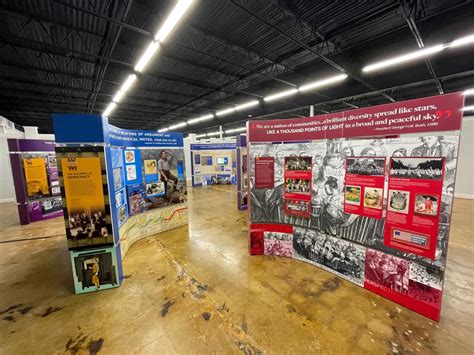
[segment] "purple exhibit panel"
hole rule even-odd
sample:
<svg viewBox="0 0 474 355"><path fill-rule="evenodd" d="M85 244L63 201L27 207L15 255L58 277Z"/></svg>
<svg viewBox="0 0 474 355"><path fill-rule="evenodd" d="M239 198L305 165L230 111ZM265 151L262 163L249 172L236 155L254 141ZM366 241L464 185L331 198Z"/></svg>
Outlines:
<svg viewBox="0 0 474 355"><path fill-rule="evenodd" d="M22 225L34 222L62 216L63 215L56 162L55 149L55 142L51 140L21 139L8 139L8 144L10 155L10 159L20 222ZM47 181L48 191L40 195L29 195L25 173L24 161L30 159L36 159L39 158L44 159L44 164Z"/></svg>

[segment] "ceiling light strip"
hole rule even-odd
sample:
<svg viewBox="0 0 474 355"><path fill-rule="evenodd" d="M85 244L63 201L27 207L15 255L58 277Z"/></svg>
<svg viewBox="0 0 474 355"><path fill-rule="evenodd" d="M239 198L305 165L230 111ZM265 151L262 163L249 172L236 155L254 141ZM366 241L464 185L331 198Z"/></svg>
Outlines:
<svg viewBox="0 0 474 355"><path fill-rule="evenodd" d="M148 46L140 57L134 67L135 72L143 72L158 50L161 42L163 42L170 34L182 18L193 2L193 0L179 0L176 5L168 16L165 21L156 34L154 40L150 42ZM125 95L137 78L136 74L130 74L129 76L115 95L112 101L103 113L103 116L109 116L116 107L118 103L122 101Z"/></svg>
<svg viewBox="0 0 474 355"><path fill-rule="evenodd" d="M198 118L188 120L187 123L188 124L190 125L193 124L204 121L209 120L215 117L214 116L213 114L207 114L209 115L205 115Z"/></svg>
<svg viewBox="0 0 474 355"><path fill-rule="evenodd" d="M180 0L174 8L161 27L155 36L155 41L164 42L169 35L184 15L190 6L194 2L191 0Z"/></svg>

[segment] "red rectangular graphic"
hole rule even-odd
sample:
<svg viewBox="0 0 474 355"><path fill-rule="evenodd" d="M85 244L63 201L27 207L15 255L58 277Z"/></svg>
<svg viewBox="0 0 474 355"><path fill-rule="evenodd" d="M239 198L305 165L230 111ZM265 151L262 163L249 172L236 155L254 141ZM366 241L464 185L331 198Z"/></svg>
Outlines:
<svg viewBox="0 0 474 355"><path fill-rule="evenodd" d="M255 189L272 189L274 186L274 157L255 157Z"/></svg>
<svg viewBox="0 0 474 355"><path fill-rule="evenodd" d="M250 255L269 255L292 256L293 246L292 248L293 228L291 225L276 224L260 223L250 225L250 243L249 247Z"/></svg>
<svg viewBox="0 0 474 355"><path fill-rule="evenodd" d="M351 157L346 159L345 172L344 212L380 219L382 218L384 189L385 163L385 158L379 157Z"/></svg>
<svg viewBox="0 0 474 355"><path fill-rule="evenodd" d="M464 102L464 95L460 92L387 104L306 118L298 118L285 120L249 121L249 142L268 142L313 140L345 137L383 136L422 132L454 130L460 130L463 113L462 109Z"/></svg>
<svg viewBox="0 0 474 355"><path fill-rule="evenodd" d="M284 183L284 210L286 214L304 217L308 218L310 216L311 204L312 171L312 158L304 156L291 156L285 158Z"/></svg>
<svg viewBox="0 0 474 355"><path fill-rule="evenodd" d="M384 244L390 247L416 254L425 257L434 259L436 251L440 207L444 173L445 159L437 157L390 157L387 211L385 226Z"/></svg>

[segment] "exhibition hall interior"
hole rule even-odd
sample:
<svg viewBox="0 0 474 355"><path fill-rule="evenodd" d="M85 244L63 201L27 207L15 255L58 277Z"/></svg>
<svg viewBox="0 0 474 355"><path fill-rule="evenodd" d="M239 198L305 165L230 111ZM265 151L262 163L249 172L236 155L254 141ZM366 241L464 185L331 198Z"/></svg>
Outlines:
<svg viewBox="0 0 474 355"><path fill-rule="evenodd" d="M0 171L0 354L473 354L474 306L474 4L473 0L379 1L245 0L0 0Z"/></svg>

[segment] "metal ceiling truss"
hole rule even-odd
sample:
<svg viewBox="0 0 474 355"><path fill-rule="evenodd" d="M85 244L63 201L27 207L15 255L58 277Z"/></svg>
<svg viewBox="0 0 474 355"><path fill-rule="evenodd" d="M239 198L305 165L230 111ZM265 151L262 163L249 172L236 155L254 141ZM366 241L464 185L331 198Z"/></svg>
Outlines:
<svg viewBox="0 0 474 355"><path fill-rule="evenodd" d="M322 53L321 48L325 47L316 48L312 47L290 35L282 30L277 26L271 23L271 19L266 19L261 16L254 13L242 4L245 0L241 0L239 4L236 0L227 0L233 5L245 13L249 15L281 35L285 37L302 48L312 53L327 64L342 73L346 73L352 78L370 90L376 90L376 88L366 80L361 78L356 72L360 71L361 66L355 67L354 59L346 58L343 59L344 63L341 65L337 63ZM317 36L322 41L327 41L335 48L339 47L335 43L330 41L316 26L306 21L300 16L293 11L290 7L286 6L286 2L282 2L278 1L277 4L285 8L285 12L293 17L296 23L305 26L310 26L312 34ZM396 100L388 94L384 93L383 96L391 102L395 102ZM267 13L263 14L268 17Z"/></svg>
<svg viewBox="0 0 474 355"><path fill-rule="evenodd" d="M408 25L416 41L419 48L424 48L424 43L420 32L413 15L417 13L418 3L417 1L412 1L408 2L400 0L398 0L404 18ZM437 75L430 59L425 59L425 64L431 77L436 78ZM439 94L444 94L444 90L440 81L436 79L435 78L434 82L438 90ZM408 7L408 9L405 8Z"/></svg>

